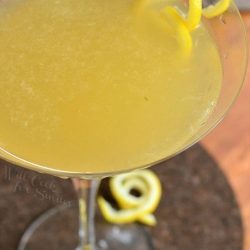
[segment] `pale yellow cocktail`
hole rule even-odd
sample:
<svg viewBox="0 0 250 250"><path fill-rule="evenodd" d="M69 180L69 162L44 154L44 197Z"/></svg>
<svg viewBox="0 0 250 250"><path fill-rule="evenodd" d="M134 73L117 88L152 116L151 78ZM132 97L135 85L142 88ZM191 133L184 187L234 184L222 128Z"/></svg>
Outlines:
<svg viewBox="0 0 250 250"><path fill-rule="evenodd" d="M18 157L36 164L62 171L88 173L113 172L146 165L176 152L193 136L207 119L214 107L219 96L222 74L220 59L214 42L203 24L192 32L193 46L191 53L188 57L182 53L175 33L170 30L164 19L155 19L145 14L138 17L134 10L134 0L69 0L28 0L24 1L16 0L1 8L0 15L0 129L0 147ZM158 1L155 7L159 6L169 1Z"/></svg>

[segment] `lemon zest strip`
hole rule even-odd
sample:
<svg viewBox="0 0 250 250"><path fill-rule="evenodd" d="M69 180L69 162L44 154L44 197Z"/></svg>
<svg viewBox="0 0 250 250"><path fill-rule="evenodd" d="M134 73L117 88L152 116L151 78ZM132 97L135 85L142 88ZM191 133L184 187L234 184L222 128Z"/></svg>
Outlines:
<svg viewBox="0 0 250 250"><path fill-rule="evenodd" d="M202 0L189 0L189 5L187 18L185 19L184 20L185 24L186 24L189 31L191 31L195 29L200 23L202 14Z"/></svg>
<svg viewBox="0 0 250 250"><path fill-rule="evenodd" d="M111 191L113 195L121 209L119 210L114 209L103 197L98 197L98 203L101 211L103 215L106 220L112 223L116 223L120 224L129 223L136 221L152 226L156 225L156 218L152 213L157 207L159 203L162 191L160 182L158 178L152 171L148 170L139 170L126 174L122 174L111 178L110 185ZM132 189L136 189L141 193L140 197L135 197L130 193Z"/></svg>
<svg viewBox="0 0 250 250"><path fill-rule="evenodd" d="M175 8L171 6L166 6L162 11L162 13L169 23L173 30L177 32L178 35L177 36L178 42L180 45L183 51L184 56L185 55L189 55L191 53L192 47L192 39L189 31L187 27L184 22L183 18Z"/></svg>
<svg viewBox="0 0 250 250"><path fill-rule="evenodd" d="M212 18L218 16L222 14L229 8L231 1L232 0L220 0L214 5L210 5L202 10L202 14L207 18Z"/></svg>

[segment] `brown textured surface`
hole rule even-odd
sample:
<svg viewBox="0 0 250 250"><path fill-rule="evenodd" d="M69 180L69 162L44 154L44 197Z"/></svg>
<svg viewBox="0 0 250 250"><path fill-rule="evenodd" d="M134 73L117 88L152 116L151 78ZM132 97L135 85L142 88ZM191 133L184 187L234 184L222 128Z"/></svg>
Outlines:
<svg viewBox="0 0 250 250"><path fill-rule="evenodd" d="M158 174L162 182L164 191L162 200L156 214L158 219L158 226L150 230L154 238L154 243L157 250L199 250L242 250L243 238L243 232L240 214L234 195L227 180L216 164L206 152L198 145L196 145L180 155L153 168ZM68 180L63 180L53 177L39 174L19 168L15 168L1 160L0 165L0 249L11 250L15 249L24 229L29 225L31 221L47 209L60 203L67 202L76 199L71 184ZM69 219L65 219L62 223L66 223L66 229L54 229L55 234L47 232L47 236L54 242L56 241L55 236L59 236L61 240L56 242L61 242L60 250L69 249L65 246L72 246L71 239L72 235L68 232L69 228L73 228ZM53 245L46 240L47 244L41 245L41 249L58 250L59 243ZM57 226L59 222L55 221L54 226ZM30 248L32 250L38 249Z"/></svg>
<svg viewBox="0 0 250 250"><path fill-rule="evenodd" d="M38 174L38 173L19 168L0 160L0 249L8 250L12 250L16 249L17 244L24 230L37 216L45 211L49 208L61 203L70 201L76 198L71 187L71 183L67 180L63 180L47 175Z"/></svg>
<svg viewBox="0 0 250 250"><path fill-rule="evenodd" d="M243 234L239 211L236 201L227 180L214 161L199 146L195 146L180 156L168 161L168 164L164 163L155 169L163 183L165 197L161 203L157 213L159 223L157 227L152 230L155 241L156 249L163 250L181 250L185 249L200 250L217 250L228 249L241 250L243 245L242 238Z"/></svg>

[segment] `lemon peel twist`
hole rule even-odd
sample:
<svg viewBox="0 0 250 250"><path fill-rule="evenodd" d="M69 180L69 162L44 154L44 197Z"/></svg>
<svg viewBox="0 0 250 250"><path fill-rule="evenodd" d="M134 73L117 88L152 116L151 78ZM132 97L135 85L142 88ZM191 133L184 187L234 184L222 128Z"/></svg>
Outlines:
<svg viewBox="0 0 250 250"><path fill-rule="evenodd" d="M220 0L214 5L210 5L202 10L202 13L204 17L208 18L212 18L218 16L222 14L229 8L231 1L232 0Z"/></svg>
<svg viewBox="0 0 250 250"><path fill-rule="evenodd" d="M117 202L121 210L114 209L103 197L98 197L98 201L99 207L103 215L106 220L112 223L120 224L131 223L137 221L152 226L156 225L156 217L152 214L158 206L161 196L161 186L160 182L158 178L152 171L148 170L140 170L129 173L118 175L110 179L110 188L113 196ZM137 197L131 194L131 190L137 190L141 195Z"/></svg>
<svg viewBox="0 0 250 250"><path fill-rule="evenodd" d="M181 18L182 18L187 27L190 32L194 30L199 25L201 21L201 17L203 16L207 18L212 18L218 16L222 14L229 8L231 1L232 0L220 0L213 5L209 5L209 6L203 9L202 8L202 0L189 0L189 4L187 18L183 18L181 14L179 13L178 13Z"/></svg>
<svg viewBox="0 0 250 250"><path fill-rule="evenodd" d="M164 8L161 13L164 18L166 18L171 27L172 27L173 31L177 33L177 37L176 35L179 44L182 50L183 55L187 56L191 53L192 49L192 40L191 35L182 17L179 13L175 8L171 6L168 6Z"/></svg>
<svg viewBox="0 0 250 250"><path fill-rule="evenodd" d="M202 0L189 0L189 5L187 18L183 20L187 27L189 31L191 31L195 29L200 23L202 14Z"/></svg>
<svg viewBox="0 0 250 250"><path fill-rule="evenodd" d="M208 18L212 18L220 15L224 13L229 7L232 0L219 0L218 2L203 9L202 8L202 0L189 0L188 12L185 18L182 13L173 6L167 6L163 8L160 12L162 17L166 19L172 28L172 31L176 32L177 36L177 40L179 44L182 49L184 55L190 55L192 48L192 41L191 32L195 30L199 25L201 21L202 16ZM135 5L136 7L137 13L141 11L152 1L149 0L138 0Z"/></svg>

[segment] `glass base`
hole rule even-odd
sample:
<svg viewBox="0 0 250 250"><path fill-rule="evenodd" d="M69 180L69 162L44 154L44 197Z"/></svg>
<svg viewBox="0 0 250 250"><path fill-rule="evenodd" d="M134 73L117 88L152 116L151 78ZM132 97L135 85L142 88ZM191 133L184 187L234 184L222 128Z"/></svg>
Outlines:
<svg viewBox="0 0 250 250"><path fill-rule="evenodd" d="M54 250L84 250L78 246L78 208L75 203L70 205L63 205L55 207L45 212L34 221L32 222L23 235L18 246L17 250L43 250L47 249ZM110 224L103 220L100 215L96 217L96 246L95 250L154 250L150 235L147 232L144 227L136 224L124 225L116 225Z"/></svg>

